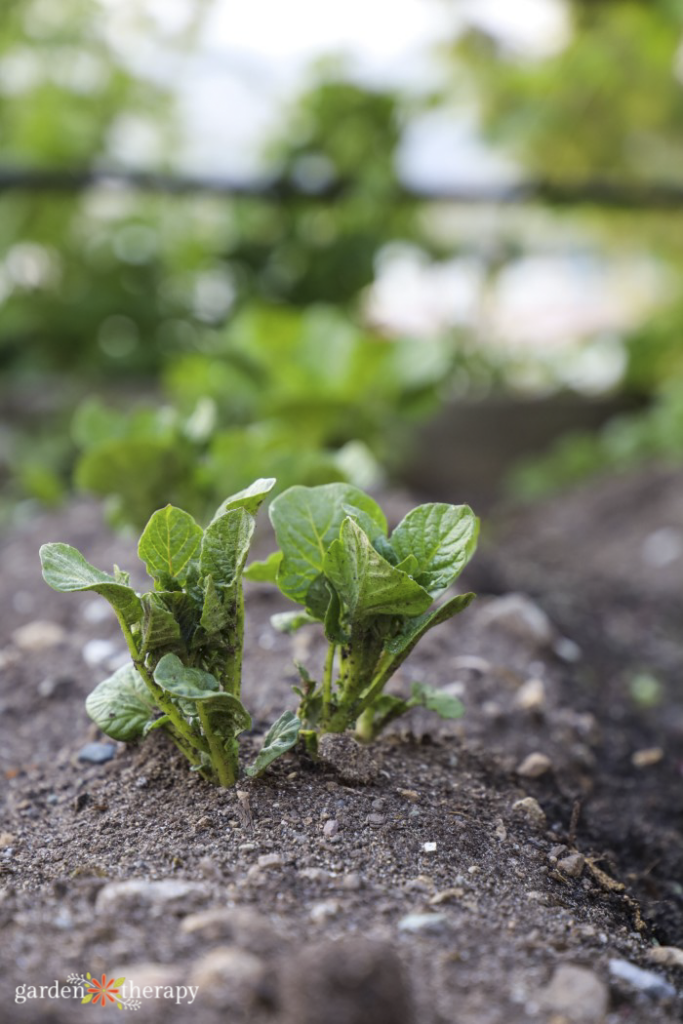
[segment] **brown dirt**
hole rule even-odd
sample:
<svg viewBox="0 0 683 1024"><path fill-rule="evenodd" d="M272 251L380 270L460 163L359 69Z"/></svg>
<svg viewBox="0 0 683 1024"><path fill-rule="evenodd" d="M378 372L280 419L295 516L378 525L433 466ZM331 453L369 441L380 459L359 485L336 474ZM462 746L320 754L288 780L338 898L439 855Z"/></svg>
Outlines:
<svg viewBox="0 0 683 1024"><path fill-rule="evenodd" d="M596 1003L591 1020L669 1022L681 1019L680 976L647 960L653 944L683 945L682 667L680 561L653 570L642 557L643 544L657 529L681 529L683 479L656 471L600 485L537 509L501 516L466 581L483 595L462 617L432 633L401 671L397 691L417 679L461 693L468 715L452 724L415 712L374 746L375 774L369 785L351 785L330 768L291 753L259 780L241 782L238 792L216 790L189 772L174 748L154 733L143 745L118 747L114 759L98 766L78 761L79 749L99 735L82 708L84 695L112 669L94 661L93 639L112 640L108 661L122 650L113 620L99 616L100 598L54 595L40 579L36 549L44 540L69 540L101 567L135 565L133 546L103 528L98 507L85 503L33 520L5 537L2 552L4 587L0 636L3 795L0 810L0 993L3 1020L66 1022L105 1012L56 999L14 1001L15 985L50 985L76 971L200 985L194 1005L147 999L134 1019L275 1024L316 1019L311 1007L329 1005L328 1024L396 1019L385 979L400 971L421 1024L516 1024L574 1019L572 1006L554 1003L547 986L559 965L585 966L610 997L607 1012ZM251 586L247 596L248 624L244 693L257 727L244 739L245 761L270 720L292 701L293 656L317 665L323 652L314 627L290 639L273 633L268 618L284 604L269 588ZM679 989L677 998L650 997L608 976L608 961L617 957L653 971ZM552 619L549 635L500 601L510 591L527 593ZM661 682L661 698L646 709L631 697L631 675L646 670ZM515 769L532 752L546 755L552 767L538 778L521 777ZM32 637L16 631L31 622L55 623L63 632ZM372 969L373 989L352 957L365 941ZM650 747L662 750L657 762L638 769L631 756ZM525 814L515 803L530 796L539 803L546 821ZM575 851L587 858L582 873L573 877L562 864ZM394 519L405 502L393 499Z"/></svg>

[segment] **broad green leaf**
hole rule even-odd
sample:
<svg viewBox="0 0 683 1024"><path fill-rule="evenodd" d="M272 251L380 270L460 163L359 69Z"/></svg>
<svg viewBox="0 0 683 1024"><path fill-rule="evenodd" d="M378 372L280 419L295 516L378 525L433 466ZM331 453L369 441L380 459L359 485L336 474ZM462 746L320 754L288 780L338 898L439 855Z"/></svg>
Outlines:
<svg viewBox="0 0 683 1024"><path fill-rule="evenodd" d="M475 551L478 537L479 521L468 506L455 506L442 503L433 503L420 506L410 511L392 533L390 541L400 563L411 554L417 559L417 570L412 574L417 582L434 596L446 589L459 575Z"/></svg>
<svg viewBox="0 0 683 1024"><path fill-rule="evenodd" d="M373 703L369 706L372 711L375 719L380 719L390 715L392 718L397 717L409 709L408 701L389 694L382 694L373 701Z"/></svg>
<svg viewBox="0 0 683 1024"><path fill-rule="evenodd" d="M412 695L407 707L423 706L427 709L435 712L445 719L457 719L463 716L465 712L465 708L459 699L426 684L414 683L411 688Z"/></svg>
<svg viewBox="0 0 683 1024"><path fill-rule="evenodd" d="M350 518L346 518L342 524L339 538L331 544L324 560L324 570L348 611L352 622L373 615L420 615L431 605L431 597L423 588L406 574L391 565L378 554L361 528Z"/></svg>
<svg viewBox="0 0 683 1024"><path fill-rule="evenodd" d="M110 677L99 684L86 699L86 712L104 733L114 739L127 742L143 735L155 711L154 700L149 690L131 663L121 668Z"/></svg>
<svg viewBox="0 0 683 1024"><path fill-rule="evenodd" d="M382 539L386 540L386 525L383 526L381 521L379 521L367 512L348 503L344 503L342 507L345 514L355 520L374 545L376 541Z"/></svg>
<svg viewBox="0 0 683 1024"><path fill-rule="evenodd" d="M163 656L158 663L154 672L154 679L157 684L174 696L194 699L220 690L219 681L211 674L200 669L185 666L176 655L170 653Z"/></svg>
<svg viewBox="0 0 683 1024"><path fill-rule="evenodd" d="M232 638L230 635L236 624L236 595L233 588L220 589L216 587L212 575L208 575L204 582L205 587L204 600L200 621L200 625L208 636L216 641L230 642Z"/></svg>
<svg viewBox="0 0 683 1024"><path fill-rule="evenodd" d="M285 711L270 728L265 737L263 746L253 764L246 768L246 773L250 776L258 776L277 758L289 750L296 744L301 726L300 720L290 711Z"/></svg>
<svg viewBox="0 0 683 1024"><path fill-rule="evenodd" d="M202 711L209 719L212 728L223 737L228 739L251 727L251 717L239 699L233 695L220 690L218 680L211 674L200 669L184 666L178 657L172 654L167 654L159 662L154 673L154 679L163 689L179 700L188 714L190 705L201 705Z"/></svg>
<svg viewBox="0 0 683 1024"><path fill-rule="evenodd" d="M138 545L138 555L145 564L149 575L165 589L169 589L170 580L175 580L182 585L185 581L198 553L202 541L203 531L190 514L170 505L153 514L143 532Z"/></svg>
<svg viewBox="0 0 683 1024"><path fill-rule="evenodd" d="M112 606L123 618L129 626L138 622L142 615L142 607L138 596L133 589L92 566L77 549L63 543L48 543L39 548L44 580L55 590L63 592L93 591L107 599Z"/></svg>
<svg viewBox="0 0 683 1024"><path fill-rule="evenodd" d="M401 562L396 565L397 568L414 578L418 571L418 563L417 558L412 554L408 554Z"/></svg>
<svg viewBox="0 0 683 1024"><path fill-rule="evenodd" d="M346 516L343 505L348 504L368 515L386 533L386 518L377 504L356 487L342 483L333 483L314 487L293 486L281 494L271 503L270 516L283 557L277 579L278 586L287 597L304 605L310 585L322 571L325 554L330 545L338 536L340 526Z"/></svg>
<svg viewBox="0 0 683 1024"><path fill-rule="evenodd" d="M197 705L201 705L203 713L208 717L211 728L226 740L230 739L242 732L251 728L252 720L247 710L237 697L224 691L194 698Z"/></svg>
<svg viewBox="0 0 683 1024"><path fill-rule="evenodd" d="M241 508L255 516L262 504L276 483L275 478L260 478L249 486L224 500L217 510L212 521L216 520L229 511Z"/></svg>
<svg viewBox="0 0 683 1024"><path fill-rule="evenodd" d="M214 583L218 588L231 586L242 576L255 526L255 521L252 515L241 508L227 512L212 522L206 530L201 544L200 561L200 571L203 576L211 575Z"/></svg>
<svg viewBox="0 0 683 1024"><path fill-rule="evenodd" d="M308 612L319 621L323 621L327 612L331 596L332 588L325 576L322 573L314 579L307 592L305 604Z"/></svg>
<svg viewBox="0 0 683 1024"><path fill-rule="evenodd" d="M344 644L348 642L349 638L345 632L342 625L342 606L338 593L332 588L330 588L331 592L330 600L324 618L324 628L325 636L329 643L334 644Z"/></svg>
<svg viewBox="0 0 683 1024"><path fill-rule="evenodd" d="M401 631L386 643L386 649L393 654L399 654L413 649L419 640L432 628L446 621L467 608L476 595L472 592L452 597L434 610L406 621Z"/></svg>
<svg viewBox="0 0 683 1024"><path fill-rule="evenodd" d="M183 643L180 627L174 616L164 605L156 593L142 595L141 601L143 609L142 632L142 650L147 651L153 651L162 648L182 649Z"/></svg>
<svg viewBox="0 0 683 1024"><path fill-rule="evenodd" d="M305 611L293 611L291 612L279 613L272 615L270 621L272 626L276 631L284 633L291 634L306 625L320 621Z"/></svg>
<svg viewBox="0 0 683 1024"><path fill-rule="evenodd" d="M283 557L281 551L276 551L269 556L266 560L253 562L244 569L244 578L259 582L265 582L276 583L278 571Z"/></svg>

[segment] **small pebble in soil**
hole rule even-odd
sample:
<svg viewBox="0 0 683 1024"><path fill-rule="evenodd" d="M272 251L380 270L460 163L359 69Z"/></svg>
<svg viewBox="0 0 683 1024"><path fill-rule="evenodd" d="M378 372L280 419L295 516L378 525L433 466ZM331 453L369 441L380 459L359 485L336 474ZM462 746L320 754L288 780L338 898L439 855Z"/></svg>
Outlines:
<svg viewBox="0 0 683 1024"><path fill-rule="evenodd" d="M119 649L117 644L110 640L100 639L96 638L88 641L83 647L82 652L82 657L86 664L92 667L100 665L108 659L118 653Z"/></svg>
<svg viewBox="0 0 683 1024"><path fill-rule="evenodd" d="M433 913L411 913L401 918L398 924L398 928L400 932L414 933L429 931L441 931L446 924L448 919L445 914Z"/></svg>
<svg viewBox="0 0 683 1024"><path fill-rule="evenodd" d="M631 762L633 766L640 769L652 766L662 761L664 757L664 751L659 747L636 750L631 757Z"/></svg>
<svg viewBox="0 0 683 1024"><path fill-rule="evenodd" d="M423 843L422 849L424 853L435 853L437 850L437 843L432 841L427 842Z"/></svg>
<svg viewBox="0 0 683 1024"><path fill-rule="evenodd" d="M524 682L516 694L513 702L515 707L521 710L532 711L538 711L544 706L546 698L544 681L538 678L532 678Z"/></svg>
<svg viewBox="0 0 683 1024"><path fill-rule="evenodd" d="M97 742L87 743L79 752L77 756L79 761L96 764L102 764L114 758L116 751L116 745L113 743Z"/></svg>
<svg viewBox="0 0 683 1024"><path fill-rule="evenodd" d="M610 959L608 965L611 978L624 982L632 988L654 998L666 999L675 996L676 990L668 981L653 971L644 970L626 960L620 959Z"/></svg>
<svg viewBox="0 0 683 1024"><path fill-rule="evenodd" d="M532 797L526 797L515 802L512 807L513 812L518 816L523 818L530 824L538 828L545 828L547 823L545 814L536 799Z"/></svg>
<svg viewBox="0 0 683 1024"><path fill-rule="evenodd" d="M26 651L38 651L62 644L66 641L67 637L66 631L59 625L53 622L36 620L18 628L12 634L12 640L15 646Z"/></svg>
<svg viewBox="0 0 683 1024"><path fill-rule="evenodd" d="M552 767L552 761L548 756L540 752L532 752L521 763L516 770L517 775L528 778L537 778L548 772Z"/></svg>
<svg viewBox="0 0 683 1024"><path fill-rule="evenodd" d="M261 869L278 868L283 866L283 859L281 855L277 853L272 853L258 856L258 867Z"/></svg>
<svg viewBox="0 0 683 1024"><path fill-rule="evenodd" d="M549 984L540 994L540 1002L544 1009L557 1012L563 1020L577 1024L598 1024L605 1018L609 1005L609 991L603 981L592 971L584 967L568 964L562 964L556 968Z"/></svg>
<svg viewBox="0 0 683 1024"><path fill-rule="evenodd" d="M323 828L323 834L327 837L332 837L336 835L339 829L338 821L334 819L328 819Z"/></svg>
<svg viewBox="0 0 683 1024"><path fill-rule="evenodd" d="M309 916L311 921L316 924L321 924L328 920L337 916L341 911L342 907L340 902L336 900L327 900L313 904L309 912Z"/></svg>
<svg viewBox="0 0 683 1024"><path fill-rule="evenodd" d="M242 1014L248 1013L259 999L265 985L267 971L265 963L255 955L235 946L220 946L207 953L193 966L189 984L197 986L201 994L202 1001L229 1011L238 1011Z"/></svg>
<svg viewBox="0 0 683 1024"><path fill-rule="evenodd" d="M283 966L281 986L282 1024L369 1024L414 1024L413 1004L406 971L396 952L389 943L368 940L360 935L334 941L327 941L295 952Z"/></svg>
<svg viewBox="0 0 683 1024"><path fill-rule="evenodd" d="M581 853L575 852L557 862L557 868L561 873L570 877L580 877L584 869L585 863L585 858Z"/></svg>
<svg viewBox="0 0 683 1024"><path fill-rule="evenodd" d="M524 641L533 649L549 646L554 638L554 629L546 613L527 596L519 593L511 593L488 602L479 614L479 618L483 625L490 626L500 629Z"/></svg>
<svg viewBox="0 0 683 1024"><path fill-rule="evenodd" d="M649 950L647 956L648 960L653 963L668 967L672 967L683 968L683 949L677 947L665 946L659 946Z"/></svg>

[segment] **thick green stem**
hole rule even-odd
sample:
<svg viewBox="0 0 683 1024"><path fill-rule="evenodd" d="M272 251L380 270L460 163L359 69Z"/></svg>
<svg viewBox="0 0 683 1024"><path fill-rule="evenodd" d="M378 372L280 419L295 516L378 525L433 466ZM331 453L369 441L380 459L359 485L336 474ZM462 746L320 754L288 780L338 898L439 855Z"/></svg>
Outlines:
<svg viewBox="0 0 683 1024"><path fill-rule="evenodd" d="M370 742L374 737L374 727L373 729L374 715L371 709L367 709L358 719L356 723L355 732L357 738L363 742Z"/></svg>
<svg viewBox="0 0 683 1024"><path fill-rule="evenodd" d="M208 767L202 764L201 758L196 750L191 747L171 727L164 730L172 741L191 764L198 769L198 773L207 781L212 782L216 782Z"/></svg>
<svg viewBox="0 0 683 1024"><path fill-rule="evenodd" d="M323 703L322 716L323 723L327 720L332 696L332 680L336 650L336 644L330 643L328 647L323 676L322 687L322 699Z"/></svg>
<svg viewBox="0 0 683 1024"><path fill-rule="evenodd" d="M234 738L226 743L222 739L213 729L210 720L210 716L202 706L201 701L197 701L196 706L201 725L208 742L210 756L218 778L219 785L223 787L232 787L237 780L238 764L237 742Z"/></svg>
<svg viewBox="0 0 683 1024"><path fill-rule="evenodd" d="M241 694L241 681L244 638L244 601L243 590L240 580L236 583L234 628L230 652L226 658L222 673L222 680L224 688L227 692L239 698Z"/></svg>
<svg viewBox="0 0 683 1024"><path fill-rule="evenodd" d="M145 664L128 625L122 615L117 612L117 617L135 667L154 698L157 705L169 718L176 732L192 747L205 752L209 752L208 744L194 732L183 716L163 690L154 680L152 675Z"/></svg>

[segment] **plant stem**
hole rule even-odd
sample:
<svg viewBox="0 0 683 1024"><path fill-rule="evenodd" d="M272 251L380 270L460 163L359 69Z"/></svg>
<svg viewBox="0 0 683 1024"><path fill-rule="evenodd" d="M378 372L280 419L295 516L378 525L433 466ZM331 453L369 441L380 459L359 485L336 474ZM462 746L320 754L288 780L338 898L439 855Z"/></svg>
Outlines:
<svg viewBox="0 0 683 1024"><path fill-rule="evenodd" d="M235 613L233 635L231 639L230 652L225 661L221 674L221 678L224 689L229 693L239 698L241 693L242 658L244 639L244 597L241 582L237 581L236 585L235 602Z"/></svg>
<svg viewBox="0 0 683 1024"><path fill-rule="evenodd" d="M170 699L166 697L162 688L155 682L138 649L129 627L122 615L117 612L117 617L135 667L154 698L159 707L169 718L175 730L190 746L207 753L209 752L209 747L205 740L194 732L183 716Z"/></svg>
<svg viewBox="0 0 683 1024"><path fill-rule="evenodd" d="M221 738L212 727L209 714L202 706L201 701L197 701L196 706L201 725L208 742L210 756L218 778L219 785L226 788L234 785L237 780L237 744L233 737L225 747Z"/></svg>
<svg viewBox="0 0 683 1024"><path fill-rule="evenodd" d="M177 734L172 727L165 730L167 734L185 757L191 764L199 769L199 773L206 781L213 782L215 781L207 766L203 765L200 758L195 750L188 745L181 736Z"/></svg>
<svg viewBox="0 0 683 1024"><path fill-rule="evenodd" d="M332 695L332 679L336 649L336 645L330 642L328 649L324 669L322 685L322 699L323 703L322 718L323 722L327 721Z"/></svg>

